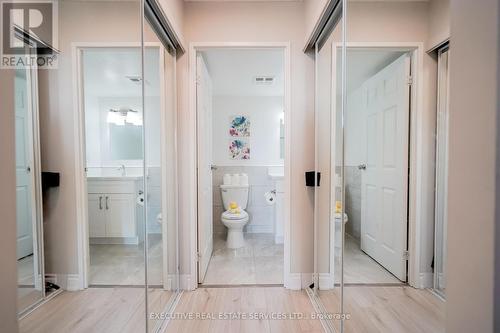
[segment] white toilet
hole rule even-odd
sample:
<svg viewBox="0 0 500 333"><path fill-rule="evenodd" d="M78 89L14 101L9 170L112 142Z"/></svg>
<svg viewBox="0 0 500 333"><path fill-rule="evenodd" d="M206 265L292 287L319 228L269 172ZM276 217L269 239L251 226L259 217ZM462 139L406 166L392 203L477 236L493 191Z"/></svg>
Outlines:
<svg viewBox="0 0 500 333"><path fill-rule="evenodd" d="M227 241L227 247L233 249L243 247L245 244L243 233L243 228L249 220L249 214L243 209L247 208L249 189L249 185L220 185L223 203L225 211L221 216L222 223L228 228ZM240 214L232 214L229 210L230 202L236 202L239 206L240 210Z"/></svg>

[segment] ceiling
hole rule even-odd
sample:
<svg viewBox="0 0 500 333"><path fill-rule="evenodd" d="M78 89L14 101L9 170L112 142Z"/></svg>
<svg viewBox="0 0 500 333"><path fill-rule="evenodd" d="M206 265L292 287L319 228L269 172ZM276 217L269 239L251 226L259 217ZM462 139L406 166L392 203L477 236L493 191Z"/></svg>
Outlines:
<svg viewBox="0 0 500 333"><path fill-rule="evenodd" d="M383 50L366 50L361 49L357 50L351 50L347 49L347 91L350 92L359 87L362 83L398 58L405 53L401 51Z"/></svg>
<svg viewBox="0 0 500 333"><path fill-rule="evenodd" d="M117 97L130 96L141 97L141 84L132 82L127 76L140 77L141 69L141 55L140 48L131 48L90 48L84 50L82 64L83 69L84 91L86 96ZM149 96L155 96L159 95L159 61L158 48L147 48L145 58L145 94Z"/></svg>
<svg viewBox="0 0 500 333"><path fill-rule="evenodd" d="M214 95L237 96L284 96L283 63L283 51L279 49L213 49L201 52L205 61L212 81ZM275 78L273 85L258 85L254 83L255 76L271 76Z"/></svg>

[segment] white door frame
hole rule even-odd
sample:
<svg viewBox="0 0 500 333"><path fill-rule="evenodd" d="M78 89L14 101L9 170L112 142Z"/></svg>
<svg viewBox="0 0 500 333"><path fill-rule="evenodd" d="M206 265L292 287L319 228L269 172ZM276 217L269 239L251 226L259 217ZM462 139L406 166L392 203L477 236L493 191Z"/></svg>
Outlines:
<svg viewBox="0 0 500 333"><path fill-rule="evenodd" d="M291 178L290 176L291 138L291 125L292 117L290 85L291 72L290 61L290 42L191 42L189 48L189 111L188 116L191 123L196 123L197 116L196 99L196 59L197 51L217 48L236 49L282 49L284 56L284 83L285 87L284 100L284 120L285 142L284 167L284 254L284 287L289 289L292 285L291 269L290 232L290 212L291 208L290 191ZM198 203L189 210L190 240L190 274L181 285L186 289L193 290L198 287L198 274L197 255L198 237L197 232L198 214ZM197 175L197 149L194 149L194 155L189 169L190 187L189 198L197 198L197 190L198 186ZM195 131L191 141L196 144L197 140L197 132Z"/></svg>
<svg viewBox="0 0 500 333"><path fill-rule="evenodd" d="M408 189L409 202L408 207L408 247L409 257L407 275L409 285L416 288L427 288L432 281L432 273L421 272L420 267L422 248L426 243L422 236L424 230L428 227L429 221L425 221L425 214L421 213L423 200L428 194L422 183L422 178L434 177L434 169L429 172L425 167L426 161L422 156L424 137L423 129L428 121L425 117L424 84L424 44L420 42L346 42L346 48L351 49L355 48L362 49L383 49L395 51L409 52L411 56L412 80L410 115L410 140L409 163L410 171ZM334 263L333 248L330 248L330 276L332 280L329 285L334 287ZM336 52L332 52L332 67L336 68L337 59ZM342 43L334 43L334 49L342 48ZM331 126L335 126L335 118L333 117ZM334 231L332 231L330 237L334 237ZM334 100L337 95L332 94ZM431 226L435 223L430 220ZM335 106L335 100L331 103ZM432 199L434 189L432 188ZM431 250L433 250L431 242Z"/></svg>
<svg viewBox="0 0 500 333"><path fill-rule="evenodd" d="M74 118L75 181L76 195L77 248L78 275L77 280L72 283L68 282L67 290L80 290L88 288L89 284L90 259L89 250L88 210L87 193L87 185L85 168L86 166L86 153L84 100L82 64L82 52L84 49L99 48L141 48L141 43L137 42L75 42L71 44L72 53L73 101L73 108L77 111ZM160 67L162 70L164 66L164 52L160 42L145 42L143 46L150 47L159 47ZM160 70L160 91L164 91L164 71ZM164 258L164 283L168 281L168 264L165 266L166 258ZM165 133L167 126L162 115L161 133ZM161 94L161 110L165 109L165 99L164 94ZM162 182L162 192L166 194L166 182ZM162 148L162 162L166 159L164 150ZM161 201L165 200L164 194ZM164 204L162 201L162 208Z"/></svg>

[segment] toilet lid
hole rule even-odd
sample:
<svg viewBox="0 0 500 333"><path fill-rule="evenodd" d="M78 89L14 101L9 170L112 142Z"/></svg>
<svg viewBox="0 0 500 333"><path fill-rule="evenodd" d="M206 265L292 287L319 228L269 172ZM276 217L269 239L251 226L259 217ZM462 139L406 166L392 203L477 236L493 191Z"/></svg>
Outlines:
<svg viewBox="0 0 500 333"><path fill-rule="evenodd" d="M234 214L229 211L225 211L222 215L222 218L230 220L236 220L243 219L247 217L248 217L248 213L246 211L242 210L240 214Z"/></svg>

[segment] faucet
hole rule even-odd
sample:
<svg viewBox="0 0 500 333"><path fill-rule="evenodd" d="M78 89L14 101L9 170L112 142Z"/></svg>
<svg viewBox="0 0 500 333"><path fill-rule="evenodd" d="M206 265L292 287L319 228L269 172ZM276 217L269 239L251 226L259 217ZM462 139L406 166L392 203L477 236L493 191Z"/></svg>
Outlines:
<svg viewBox="0 0 500 333"><path fill-rule="evenodd" d="M122 172L121 176L124 177L125 177L126 173L125 165L123 164L121 164L120 167L117 168L117 170L121 170Z"/></svg>

